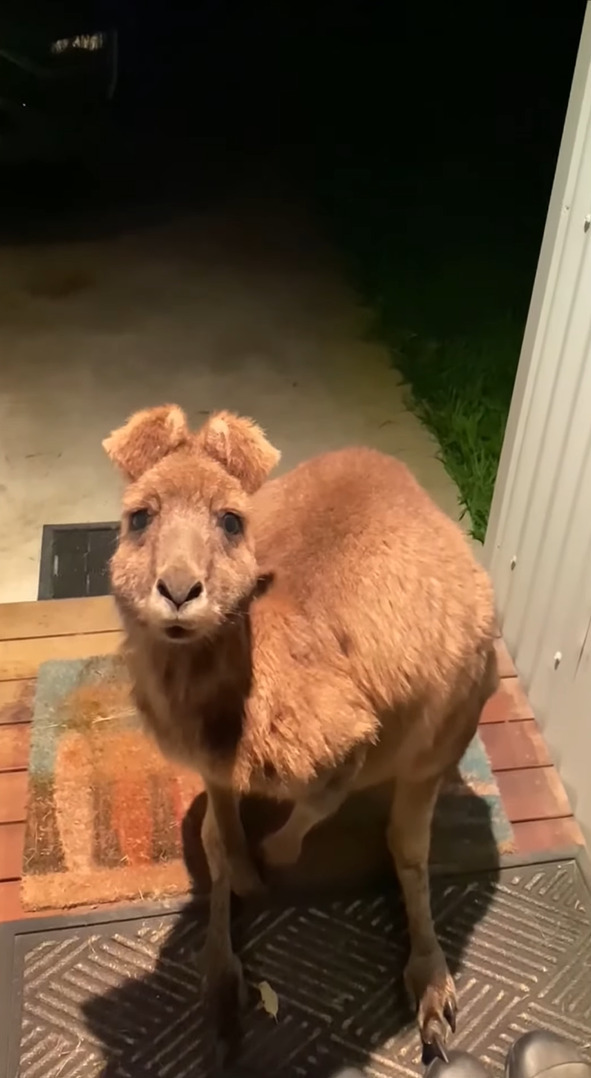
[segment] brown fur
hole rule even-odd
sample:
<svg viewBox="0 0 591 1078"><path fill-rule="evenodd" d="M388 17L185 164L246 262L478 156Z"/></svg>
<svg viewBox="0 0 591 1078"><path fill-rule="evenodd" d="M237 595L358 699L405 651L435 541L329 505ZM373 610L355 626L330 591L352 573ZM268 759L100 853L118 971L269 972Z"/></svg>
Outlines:
<svg viewBox="0 0 591 1078"><path fill-rule="evenodd" d="M461 530L438 510L401 462L369 449L356 448L319 456L274 481L263 482L279 457L256 424L224 412L214 416L194 435L179 408L171 406L140 413L106 440L105 449L132 482L125 493L121 542L112 562L112 584L127 633L128 656L139 706L164 753L200 770L210 793L203 838L213 883L207 955L210 998L219 1010L238 974L229 936L229 886L242 894L260 885L238 818L236 795L254 792L296 803L288 823L264 842L265 859L277 865L297 858L306 831L336 810L350 791L395 778L396 788L388 837L407 906L412 949L405 981L418 1006L423 1039L437 1043L455 1021L455 994L430 916L427 867L432 812L442 776L458 762L475 731L482 706L497 686L493 598L488 577L476 562ZM183 597L196 582L205 590L176 610L155 586L159 579ZM227 511L241 514L245 534L227 537L219 522ZM152 521L143 533L129 532L130 512L148 508ZM166 628L186 629L183 641L167 639Z"/></svg>

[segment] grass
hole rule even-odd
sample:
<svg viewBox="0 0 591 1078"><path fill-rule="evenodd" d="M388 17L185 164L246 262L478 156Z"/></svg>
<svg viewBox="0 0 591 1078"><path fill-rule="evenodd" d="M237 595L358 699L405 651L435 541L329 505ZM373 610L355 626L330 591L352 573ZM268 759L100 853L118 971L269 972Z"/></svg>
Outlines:
<svg viewBox="0 0 591 1078"><path fill-rule="evenodd" d="M459 489L460 500L470 516L472 532L479 541L484 538L518 360L543 224L544 195L529 220L516 220L515 203L522 208L513 174L507 188L490 163L458 162L432 169L427 166L401 169L400 162L368 161L361 170L349 164L331 171L321 202L349 263L354 282L373 314L373 334L389 346L393 363L407 382L411 407L439 441L442 462Z"/></svg>
<svg viewBox="0 0 591 1078"><path fill-rule="evenodd" d="M452 334L434 338L418 320L411 329L404 331L400 327L403 323L398 301L389 303L383 296L376 306L375 332L390 345L394 365L402 374L409 388L409 403L418 416L439 442L441 459L458 488L462 504L469 514L472 534L480 541L484 539L518 359L522 330L521 321L508 315L467 335Z"/></svg>

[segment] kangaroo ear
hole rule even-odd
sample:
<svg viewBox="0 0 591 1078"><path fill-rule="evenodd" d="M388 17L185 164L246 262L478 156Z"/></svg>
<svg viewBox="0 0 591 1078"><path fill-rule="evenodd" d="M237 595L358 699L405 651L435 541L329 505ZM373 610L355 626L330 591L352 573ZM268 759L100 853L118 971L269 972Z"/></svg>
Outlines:
<svg viewBox="0 0 591 1078"><path fill-rule="evenodd" d="M259 426L249 419L238 416L228 412L220 412L213 414L196 436L196 446L225 468L227 472L239 480L244 490L250 495L256 492L279 461L281 453L272 446Z"/></svg>
<svg viewBox="0 0 591 1078"><path fill-rule="evenodd" d="M168 454L189 442L189 430L184 412L177 405L168 405L140 411L131 416L125 425L112 432L101 444L109 457L119 468L128 480L134 481Z"/></svg>

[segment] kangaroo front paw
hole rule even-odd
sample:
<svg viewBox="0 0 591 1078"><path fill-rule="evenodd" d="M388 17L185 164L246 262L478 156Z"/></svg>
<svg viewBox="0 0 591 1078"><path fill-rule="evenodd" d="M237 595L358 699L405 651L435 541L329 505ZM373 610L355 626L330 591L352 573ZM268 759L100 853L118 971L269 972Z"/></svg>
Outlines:
<svg viewBox="0 0 591 1078"><path fill-rule="evenodd" d="M265 885L259 872L254 862L248 853L243 855L233 855L228 858L231 891L236 895L243 898L264 892Z"/></svg>
<svg viewBox="0 0 591 1078"><path fill-rule="evenodd" d="M283 828L265 837L261 844L261 851L264 862L268 867L284 868L294 864L299 860L302 847L302 840L300 836L291 833Z"/></svg>
<svg viewBox="0 0 591 1078"><path fill-rule="evenodd" d="M405 971L405 984L412 1003L417 1010L420 1035L427 1055L437 1055L446 1060L445 1047L449 1031L456 1032L457 1002L455 986L441 948L437 945L427 954L412 952Z"/></svg>

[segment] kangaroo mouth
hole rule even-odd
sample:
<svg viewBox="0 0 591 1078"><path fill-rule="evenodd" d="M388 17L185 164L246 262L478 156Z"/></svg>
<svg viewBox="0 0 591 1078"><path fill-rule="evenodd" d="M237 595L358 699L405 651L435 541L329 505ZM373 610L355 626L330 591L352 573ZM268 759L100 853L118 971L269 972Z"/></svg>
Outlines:
<svg viewBox="0 0 591 1078"><path fill-rule="evenodd" d="M165 634L167 638L176 642L180 642L188 640L193 635L190 630L180 625L173 625L165 628Z"/></svg>

